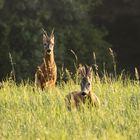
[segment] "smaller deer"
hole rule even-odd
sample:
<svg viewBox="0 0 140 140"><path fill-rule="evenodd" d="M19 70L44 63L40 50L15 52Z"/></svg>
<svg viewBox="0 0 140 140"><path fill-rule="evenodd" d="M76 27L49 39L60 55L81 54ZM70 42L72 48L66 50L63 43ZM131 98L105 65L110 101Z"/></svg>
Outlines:
<svg viewBox="0 0 140 140"><path fill-rule="evenodd" d="M100 105L100 101L97 96L93 93L92 93L91 89L92 91L92 68L86 65L84 66L80 68L79 67L79 72L81 76L81 82L80 87L81 85L81 91L75 91L71 93L68 94L65 99L66 104L68 109L71 110L71 108L75 107L78 108L82 102L83 104L88 103L90 105L94 106L98 106Z"/></svg>
<svg viewBox="0 0 140 140"><path fill-rule="evenodd" d="M57 69L56 64L54 58L54 35L52 30L52 32L49 38L49 36L48 36L46 31L43 28L43 40L44 52L44 56L43 61L44 61L40 66L39 65L35 74L35 84L37 87L41 87L42 91L45 87L54 87L56 82L57 76Z"/></svg>

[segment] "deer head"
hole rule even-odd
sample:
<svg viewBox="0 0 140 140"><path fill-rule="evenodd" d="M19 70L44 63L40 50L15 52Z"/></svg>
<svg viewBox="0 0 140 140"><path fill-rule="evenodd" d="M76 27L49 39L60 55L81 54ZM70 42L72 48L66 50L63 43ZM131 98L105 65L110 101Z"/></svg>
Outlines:
<svg viewBox="0 0 140 140"><path fill-rule="evenodd" d="M44 29L42 29L43 33L43 44L45 52L45 54L50 55L53 53L54 45L54 28L52 31L50 35L50 38L47 33Z"/></svg>
<svg viewBox="0 0 140 140"><path fill-rule="evenodd" d="M83 65L80 69L79 67L79 71L81 76L81 85L80 83L81 87L81 92L83 96L89 95L91 91L92 87L92 67L90 67L86 65L84 67Z"/></svg>

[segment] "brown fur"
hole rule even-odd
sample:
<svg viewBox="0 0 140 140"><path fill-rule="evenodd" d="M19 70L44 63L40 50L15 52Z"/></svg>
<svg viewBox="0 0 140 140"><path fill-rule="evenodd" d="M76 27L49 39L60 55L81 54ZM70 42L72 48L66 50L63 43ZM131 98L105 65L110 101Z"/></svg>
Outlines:
<svg viewBox="0 0 140 140"><path fill-rule="evenodd" d="M65 99L66 105L69 110L71 110L71 108L79 108L80 106L80 104L84 104L87 103L89 105L94 106L96 107L100 105L100 101L97 96L93 93L91 91L91 86L92 78L91 67L86 67L88 66L84 67L83 67L79 69L82 79L81 82L81 91L75 91L68 94ZM87 84L91 83L90 84L90 85Z"/></svg>
<svg viewBox="0 0 140 140"><path fill-rule="evenodd" d="M56 64L54 58L54 53L53 49L54 45L54 37L52 32L50 38L46 35L48 34L43 34L43 45L45 44L52 45L51 51L48 55L47 50L49 48L44 48L44 56L43 60L44 62L39 66L38 66L35 76L35 83L37 87L41 87L42 91L45 87L54 87L56 82L57 76L57 69Z"/></svg>
<svg viewBox="0 0 140 140"><path fill-rule="evenodd" d="M87 103L88 105L95 106L96 107L100 105L100 102L98 98L95 94L91 93L89 95L85 96L82 95L82 92L75 91L75 92L70 93L67 95L65 99L66 105L69 111L70 110L73 108L79 108L81 104L83 104Z"/></svg>

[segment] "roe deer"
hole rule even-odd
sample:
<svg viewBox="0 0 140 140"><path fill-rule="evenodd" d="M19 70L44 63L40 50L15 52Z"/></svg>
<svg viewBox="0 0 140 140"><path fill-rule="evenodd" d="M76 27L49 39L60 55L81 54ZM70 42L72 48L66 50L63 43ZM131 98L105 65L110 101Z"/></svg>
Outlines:
<svg viewBox="0 0 140 140"><path fill-rule="evenodd" d="M54 58L54 36L53 29L49 38L49 36L48 36L46 31L43 28L43 40L44 52L44 56L43 61L44 61L40 66L39 65L35 74L35 84L37 87L41 87L42 91L45 87L54 87L56 82L57 76L57 69L56 64Z"/></svg>
<svg viewBox="0 0 140 140"><path fill-rule="evenodd" d="M71 93L68 94L65 99L66 103L68 109L71 110L72 107L75 107L78 108L82 102L83 104L88 103L88 105L97 106L101 105L100 104L100 101L97 96L93 93L92 93L91 89L92 91L92 68L86 65L84 66L80 68L79 67L79 71L81 76L81 81L80 85L81 87L81 91L75 91Z"/></svg>

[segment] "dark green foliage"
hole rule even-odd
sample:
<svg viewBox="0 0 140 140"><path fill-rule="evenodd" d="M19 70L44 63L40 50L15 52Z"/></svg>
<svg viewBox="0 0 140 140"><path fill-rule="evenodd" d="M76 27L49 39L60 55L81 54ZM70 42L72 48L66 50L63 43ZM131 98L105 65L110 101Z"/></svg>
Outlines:
<svg viewBox="0 0 140 140"><path fill-rule="evenodd" d="M42 62L43 51L42 42L42 36L41 29L42 27L50 33L53 27L55 28L55 50L56 62L58 66L58 69L61 69L62 65L67 68L74 73L74 67L75 59L73 55L70 50L73 50L76 54L78 58L78 63L86 63L92 65L94 64L93 57L93 50L97 55L97 62L101 67L104 61L107 65L107 67L112 66L107 62L111 61L108 55L108 48L111 46L103 39L108 33L104 30L97 28L91 20L93 12L89 12L94 9L102 0L89 0L85 1L81 0L76 1L72 0L24 0L20 1L16 0L0 0L0 63L0 79L4 78L11 71L11 67L9 57L8 55L10 52L13 58L17 81L18 80L31 78L32 80L37 66Z"/></svg>
<svg viewBox="0 0 140 140"><path fill-rule="evenodd" d="M93 23L99 26L100 26L104 25L109 32L109 36L107 38L108 42L112 44L113 48L117 54L117 61L118 63L117 68L119 68L119 71L125 70L127 72L129 71L134 78L134 68L137 67L140 74L140 61L139 63L140 57L140 43L139 39L140 35L140 26L139 28L140 22L140 0L103 0L103 4L99 6L94 10L94 14L91 20L95 22ZM93 12L92 8L91 10L91 14Z"/></svg>

